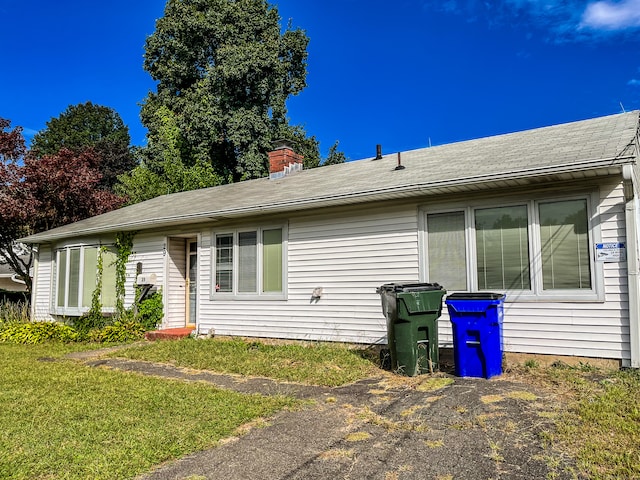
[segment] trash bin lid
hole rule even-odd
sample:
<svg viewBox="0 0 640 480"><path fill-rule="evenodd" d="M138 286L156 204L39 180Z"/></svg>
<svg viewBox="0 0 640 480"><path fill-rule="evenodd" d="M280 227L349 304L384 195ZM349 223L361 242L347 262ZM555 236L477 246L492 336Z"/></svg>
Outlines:
<svg viewBox="0 0 640 480"><path fill-rule="evenodd" d="M506 296L500 293L484 292L458 292L447 295L447 300L498 300L502 299Z"/></svg>
<svg viewBox="0 0 640 480"><path fill-rule="evenodd" d="M396 292L411 292L422 291L437 290L441 290L444 288L437 283L418 283L414 282L412 283L388 283L383 285L378 289L379 291Z"/></svg>

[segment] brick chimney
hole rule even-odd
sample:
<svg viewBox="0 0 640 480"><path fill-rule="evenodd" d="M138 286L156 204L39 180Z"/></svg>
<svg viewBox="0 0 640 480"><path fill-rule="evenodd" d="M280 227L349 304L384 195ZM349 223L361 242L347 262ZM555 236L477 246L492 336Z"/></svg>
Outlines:
<svg viewBox="0 0 640 480"><path fill-rule="evenodd" d="M292 142L285 140L278 140L274 142L274 150L269 152L270 179L280 178L292 173L302 170L303 166L303 156L295 153L292 147Z"/></svg>

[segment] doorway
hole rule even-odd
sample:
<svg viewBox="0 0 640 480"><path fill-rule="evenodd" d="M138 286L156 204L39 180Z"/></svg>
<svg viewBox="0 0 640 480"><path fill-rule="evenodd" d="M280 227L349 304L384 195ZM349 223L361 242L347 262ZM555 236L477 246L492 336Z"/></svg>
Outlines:
<svg viewBox="0 0 640 480"><path fill-rule="evenodd" d="M186 266L187 276L186 281L187 285L186 314L186 326L195 326L197 317L197 281L198 267L197 244L197 239L188 239L186 243L187 248L186 255Z"/></svg>
<svg viewBox="0 0 640 480"><path fill-rule="evenodd" d="M168 249L166 268L167 281L166 286L166 294L163 299L165 303L165 313L166 317L163 323L164 328L182 328L196 325L198 298L197 290L198 284L198 244L197 237L191 236L172 236L167 239Z"/></svg>

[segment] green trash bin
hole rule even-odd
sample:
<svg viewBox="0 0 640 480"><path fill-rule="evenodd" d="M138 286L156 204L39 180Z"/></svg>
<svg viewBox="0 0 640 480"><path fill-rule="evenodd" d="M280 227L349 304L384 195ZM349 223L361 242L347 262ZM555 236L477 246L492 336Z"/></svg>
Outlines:
<svg viewBox="0 0 640 480"><path fill-rule="evenodd" d="M389 283L381 286L376 290L381 296L383 312L387 320L387 342L390 352L392 370L409 376L425 373L430 373L438 369L439 365L438 333L437 322L442 310L442 299L446 292L438 283Z"/></svg>

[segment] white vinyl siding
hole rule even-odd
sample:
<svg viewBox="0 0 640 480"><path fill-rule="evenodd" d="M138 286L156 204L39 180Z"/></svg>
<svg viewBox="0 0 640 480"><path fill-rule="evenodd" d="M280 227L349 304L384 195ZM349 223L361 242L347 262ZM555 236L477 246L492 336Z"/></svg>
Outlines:
<svg viewBox="0 0 640 480"><path fill-rule="evenodd" d="M372 214L366 210L340 215L315 215L294 217L289 220L287 250L287 300L273 301L262 300L241 301L237 299L204 301L200 305L200 328L204 331L215 329L215 334L362 342L386 342L386 321L382 313L379 296L375 291L381 284L392 281L417 281L418 275L417 224L415 207L399 207ZM202 258L201 293L211 286L207 276L210 254ZM322 296L316 303L310 300L315 287L322 287ZM203 238L203 246L211 243L211 237ZM205 252L215 250L203 248Z"/></svg>
<svg viewBox="0 0 640 480"><path fill-rule="evenodd" d="M43 320L48 321L55 319L51 314L51 309L53 301L52 295L54 291L53 287L54 277L52 251L50 246L39 245L38 248L37 259L34 264L34 280L32 295L32 315L34 320L39 321Z"/></svg>
<svg viewBox="0 0 640 480"><path fill-rule="evenodd" d="M141 233L133 237L133 243L132 254L130 255L126 270L125 295L125 307L128 308L133 305L135 292L135 283L137 275L137 267L139 262L142 273L149 275L156 274L156 289L164 294L163 287L166 278L164 274L165 270L166 246L166 238L164 234L156 233Z"/></svg>
<svg viewBox="0 0 640 480"><path fill-rule="evenodd" d="M211 299L215 289L215 244L211 224L193 227L193 238L198 237L198 332L226 335L372 343L385 343L386 325L376 288L387 282L437 281L419 253L429 248L419 233L422 211L417 207L439 208L434 201L423 200L412 204L345 208L304 215L292 215L288 218L286 269L283 274L286 299L273 300L253 299L245 301L236 297ZM627 278L627 262L596 264L601 272L602 296L593 301L566 297L524 301L512 294L505 308L504 333L504 351L611 358L626 360L630 359ZM168 249L177 256L171 261L185 265L179 258L187 249L167 242L169 232L157 230L134 237L134 252L127 267L127 304L131 305L136 262L141 262L144 273L156 273L160 285L170 290L185 277L166 278L171 266ZM625 206L622 185L615 177L602 180L593 179L588 186L599 193L589 198L593 211L591 229L600 233L589 242L625 242ZM34 290L34 311L45 313L55 300L55 290L51 286L56 273L52 269L51 249L40 246L40 257L36 274L38 280ZM438 322L441 347L452 347L452 342L449 318L445 307ZM184 323L185 292L175 297L164 297L165 309L182 308L178 316ZM249 223L243 227L215 225L218 232L248 231L255 227ZM460 238L446 239L446 225L441 225L443 237L438 240L442 245L454 245ZM442 253L440 272L446 272L447 257ZM311 297L317 286L323 290L317 302ZM558 198L553 194L546 194L539 202ZM528 193L521 196L525 202L531 199ZM528 216L536 216L535 210L529 209ZM518 192L514 190L511 197L518 197ZM447 288L447 278L441 282Z"/></svg>

